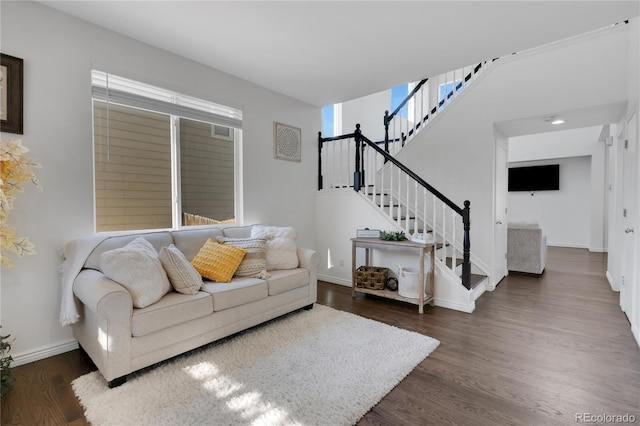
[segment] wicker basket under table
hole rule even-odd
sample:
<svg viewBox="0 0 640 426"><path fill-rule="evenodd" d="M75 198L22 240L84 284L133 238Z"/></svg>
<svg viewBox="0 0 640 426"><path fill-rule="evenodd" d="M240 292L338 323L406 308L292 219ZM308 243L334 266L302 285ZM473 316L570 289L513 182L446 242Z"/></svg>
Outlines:
<svg viewBox="0 0 640 426"><path fill-rule="evenodd" d="M385 287L385 283L389 273L389 269L385 267L361 266L355 270L356 287L362 287L375 290L383 290Z"/></svg>

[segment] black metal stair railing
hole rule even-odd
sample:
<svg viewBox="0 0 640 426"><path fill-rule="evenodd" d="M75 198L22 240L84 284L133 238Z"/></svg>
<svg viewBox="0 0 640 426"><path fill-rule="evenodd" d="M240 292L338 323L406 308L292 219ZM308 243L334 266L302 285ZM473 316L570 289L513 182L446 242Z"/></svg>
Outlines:
<svg viewBox="0 0 640 426"><path fill-rule="evenodd" d="M389 144L398 141L403 148L407 140L413 136L424 127L431 118L443 108L445 104L461 91L480 70L488 63L495 62L496 58L491 61L481 62L472 67L468 73L464 75L464 68L461 72L462 74L458 83L455 83L455 73L454 76L454 84L449 92L431 108L427 108L427 113L419 115L410 129L407 125L406 133L402 131L402 125L398 137L391 136L389 129L394 119L398 118L402 110L421 93L429 78L419 81L409 94L400 103L392 113L385 111L383 122L385 129L385 137L384 144L386 153L390 153ZM418 110L415 106L418 102L414 102L414 109Z"/></svg>
<svg viewBox="0 0 640 426"><path fill-rule="evenodd" d="M348 163L353 165L351 182L340 181L332 187L352 187L355 191L360 192L367 187L366 176L372 179L373 174L367 172L364 159L367 148L383 158L382 164L391 163L399 175L406 176L407 182L403 188L409 193L409 178L416 187L416 199L414 203L415 210L417 210L417 187L422 188L425 193L423 200L426 206L426 192L430 193L434 198L439 200L445 206L461 218L463 230L462 247L462 269L461 280L466 289L471 289L470 237L470 204L468 200L464 201L464 207L460 207L402 163L379 146L382 142L373 142L362 134L358 123L353 133L334 137L323 138L321 132L318 133L318 190L322 190L324 186L323 177L323 149L327 143L345 142L349 145L353 144L353 150L348 147L341 150L340 154L353 153L352 157L348 155L348 160L344 161L346 168ZM442 238L446 237L446 229L443 223L443 229L441 233ZM407 194L406 205L407 212L411 207ZM435 203L432 223L435 226ZM402 185L398 175L397 184ZM427 216L427 212L423 210L423 215ZM422 219L426 225L426 216ZM444 211L441 219L444 221ZM399 193L396 197L400 201ZM384 182L380 185L384 188ZM455 233L452 239L455 240Z"/></svg>

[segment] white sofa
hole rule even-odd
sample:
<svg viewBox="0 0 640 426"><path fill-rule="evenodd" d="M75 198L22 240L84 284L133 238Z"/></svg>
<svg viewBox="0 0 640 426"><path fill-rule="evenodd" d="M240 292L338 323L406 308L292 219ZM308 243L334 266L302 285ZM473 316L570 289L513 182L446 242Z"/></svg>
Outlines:
<svg viewBox="0 0 640 426"><path fill-rule="evenodd" d="M547 246L546 237L543 233L539 225L535 223L509 223L507 231L507 267L509 271L540 275L544 272L547 255Z"/></svg>
<svg viewBox="0 0 640 426"><path fill-rule="evenodd" d="M93 361L111 387L122 384L130 373L301 308L311 309L317 298L317 270L320 260L318 252L297 247L298 267L284 270L270 270L268 279L250 278L233 278L232 283L217 283L205 280L201 290L192 295L171 291L155 303L143 308L134 308L130 294L126 288L105 276L101 270L100 255L106 251L125 246L136 238L142 236L159 252L162 247L174 244L190 262L206 240L220 236L238 238L251 237L251 227L214 227L112 236L99 240L92 249L81 255L69 249L68 263L82 262L81 270L72 278L74 298L79 316L72 324L73 332L81 347ZM75 240L66 247L86 247L82 240Z"/></svg>

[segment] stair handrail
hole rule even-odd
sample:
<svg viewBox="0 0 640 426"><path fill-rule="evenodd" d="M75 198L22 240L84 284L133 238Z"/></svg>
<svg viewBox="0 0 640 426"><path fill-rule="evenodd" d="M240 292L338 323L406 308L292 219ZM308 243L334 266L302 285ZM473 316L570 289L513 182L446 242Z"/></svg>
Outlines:
<svg viewBox="0 0 640 426"><path fill-rule="evenodd" d="M390 162L411 178L421 186L426 189L450 208L462 217L463 229L463 254L462 273L461 280L466 289L470 289L471 277L470 248L470 201L465 199L463 209L439 191L398 160L362 134L360 124L356 124L356 129L353 134L356 144L356 161L354 175L354 190L358 192L363 184L364 169L360 161L360 151L364 149L365 144L373 149L385 158L385 162Z"/></svg>
<svg viewBox="0 0 640 426"><path fill-rule="evenodd" d="M418 121L413 129L407 131L407 134L400 135L400 138L395 139L392 141L401 141L403 146L406 139L411 136L428 120L430 115L434 115L444 104L449 99L453 96L455 92L460 90L464 84L470 80L482 68L483 64L489 61L485 61L477 64L472 69L466 76L464 74L461 82L456 85L445 95L443 99L438 102L436 106L429 110L427 110L427 114ZM389 125L394 117L395 118L403 107L415 96L422 87L422 86L428 82L429 78L425 78L416 84L416 86L412 90L390 115L388 110L384 113L383 122L385 129L385 151L389 152ZM491 62L495 61L499 58L494 58Z"/></svg>

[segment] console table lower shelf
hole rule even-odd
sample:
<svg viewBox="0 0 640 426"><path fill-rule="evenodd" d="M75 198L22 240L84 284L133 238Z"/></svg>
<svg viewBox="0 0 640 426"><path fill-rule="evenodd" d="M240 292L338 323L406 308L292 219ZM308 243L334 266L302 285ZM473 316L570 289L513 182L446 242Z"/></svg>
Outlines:
<svg viewBox="0 0 640 426"><path fill-rule="evenodd" d="M355 293L360 293L369 294L381 297L395 300L409 303L420 306L419 298L411 298L402 296L396 291L391 291L386 289L382 290L375 290L357 286L353 288ZM434 295L427 294L422 303L422 306L429 304L433 304L434 300ZM423 313L421 309L420 313Z"/></svg>
<svg viewBox="0 0 640 426"><path fill-rule="evenodd" d="M434 243L421 243L410 241L387 241L374 238L352 238L352 297L355 297L356 293L363 293L418 305L418 311L421 315L424 311L424 305L429 304L434 305L434 282L435 280ZM401 296L398 292L387 290L388 289L378 290L356 286L355 269L356 271L356 252L359 247L365 249L365 266L369 266L371 258L371 250L375 249L391 251L397 251L412 252L418 254L419 269L420 269L419 277L421 285L422 295L419 291L418 297L414 298ZM427 285L424 263L426 253L430 253L430 266L428 274L429 280Z"/></svg>

